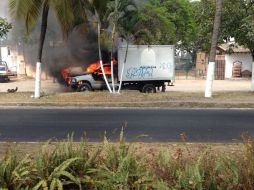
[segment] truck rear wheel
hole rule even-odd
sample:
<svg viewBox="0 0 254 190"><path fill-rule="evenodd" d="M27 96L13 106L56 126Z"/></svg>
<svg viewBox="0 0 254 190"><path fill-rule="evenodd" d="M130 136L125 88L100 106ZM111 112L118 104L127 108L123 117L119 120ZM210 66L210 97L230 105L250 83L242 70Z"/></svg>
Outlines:
<svg viewBox="0 0 254 190"><path fill-rule="evenodd" d="M92 88L90 84L88 83L84 83L81 85L80 86L78 89L79 92L83 92L92 91Z"/></svg>
<svg viewBox="0 0 254 190"><path fill-rule="evenodd" d="M161 92L166 92L166 85L165 84L163 85L162 86Z"/></svg>
<svg viewBox="0 0 254 190"><path fill-rule="evenodd" d="M145 84L142 89L142 93L156 93L156 87L152 84Z"/></svg>

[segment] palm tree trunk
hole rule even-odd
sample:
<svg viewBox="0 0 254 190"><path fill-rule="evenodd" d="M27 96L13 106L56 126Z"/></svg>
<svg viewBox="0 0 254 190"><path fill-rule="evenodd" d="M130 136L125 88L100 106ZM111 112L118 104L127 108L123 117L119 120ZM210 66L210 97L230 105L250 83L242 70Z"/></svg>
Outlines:
<svg viewBox="0 0 254 190"><path fill-rule="evenodd" d="M252 51L250 47L251 52L252 56L252 72L251 85L251 90L253 93L254 89L254 49L252 49Z"/></svg>
<svg viewBox="0 0 254 190"><path fill-rule="evenodd" d="M112 86L113 93L115 93L115 89L114 76L113 60L113 53L114 47L113 49L114 45L115 31L115 25L113 26L112 35L112 40L111 55L111 72Z"/></svg>
<svg viewBox="0 0 254 190"><path fill-rule="evenodd" d="M127 40L127 45L126 49L124 62L122 66L121 74L120 78L120 82L118 90L118 93L120 93L122 85L123 75L125 64L127 60L128 49L129 47L128 41Z"/></svg>
<svg viewBox="0 0 254 190"><path fill-rule="evenodd" d="M45 39L47 28L47 23L49 8L48 3L49 2L45 1L43 7L42 17L41 30L40 37L39 48L37 61L36 68L35 85L35 89L34 98L40 98L41 82L41 69L42 53Z"/></svg>
<svg viewBox="0 0 254 190"><path fill-rule="evenodd" d="M216 54L216 50L219 33L221 21L222 8L222 4L223 0L216 0L216 10L214 22L213 33L212 37L210 53L209 58L209 62L207 76L205 93L205 97L210 98L212 97L212 86L214 78L215 64Z"/></svg>
<svg viewBox="0 0 254 190"><path fill-rule="evenodd" d="M112 93L112 91L110 87L106 76L105 73L102 59L101 50L100 37L100 33L101 27L99 21L98 23L98 45L99 53L100 65L104 79L107 87L110 93Z"/></svg>

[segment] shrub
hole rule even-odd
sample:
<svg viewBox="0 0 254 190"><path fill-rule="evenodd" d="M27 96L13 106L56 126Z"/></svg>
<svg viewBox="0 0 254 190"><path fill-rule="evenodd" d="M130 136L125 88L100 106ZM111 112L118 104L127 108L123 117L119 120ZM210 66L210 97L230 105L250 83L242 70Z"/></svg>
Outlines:
<svg viewBox="0 0 254 190"><path fill-rule="evenodd" d="M18 158L17 153L15 150L9 150L4 157L0 162L0 188L9 189L7 190L25 189L29 189L30 186L31 188L32 178L32 173L33 173L31 165L31 160L29 156L26 156L22 159Z"/></svg>
<svg viewBox="0 0 254 190"><path fill-rule="evenodd" d="M105 190L142 190L151 189L152 185L152 178L147 168L146 163L144 157L139 155L135 154L133 148L131 144L126 144L123 137L123 129L120 135L119 145L118 147L111 143L105 138L103 146L104 153L105 155L103 160L98 170L97 175L97 183L96 185L98 189Z"/></svg>

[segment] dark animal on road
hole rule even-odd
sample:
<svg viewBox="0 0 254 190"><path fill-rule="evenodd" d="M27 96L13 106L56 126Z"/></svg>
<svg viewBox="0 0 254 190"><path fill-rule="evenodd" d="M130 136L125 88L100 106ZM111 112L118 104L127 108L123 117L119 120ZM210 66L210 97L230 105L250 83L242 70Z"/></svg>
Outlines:
<svg viewBox="0 0 254 190"><path fill-rule="evenodd" d="M18 88L17 86L15 89L8 89L7 92L9 93L13 93L17 92Z"/></svg>

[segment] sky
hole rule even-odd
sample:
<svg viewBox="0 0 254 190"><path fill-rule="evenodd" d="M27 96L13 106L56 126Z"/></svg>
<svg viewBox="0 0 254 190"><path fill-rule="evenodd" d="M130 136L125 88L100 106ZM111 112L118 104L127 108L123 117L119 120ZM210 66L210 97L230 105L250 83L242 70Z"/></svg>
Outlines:
<svg viewBox="0 0 254 190"><path fill-rule="evenodd" d="M10 19L8 15L9 15L8 12L8 0L0 0L0 17L7 18L9 20Z"/></svg>

